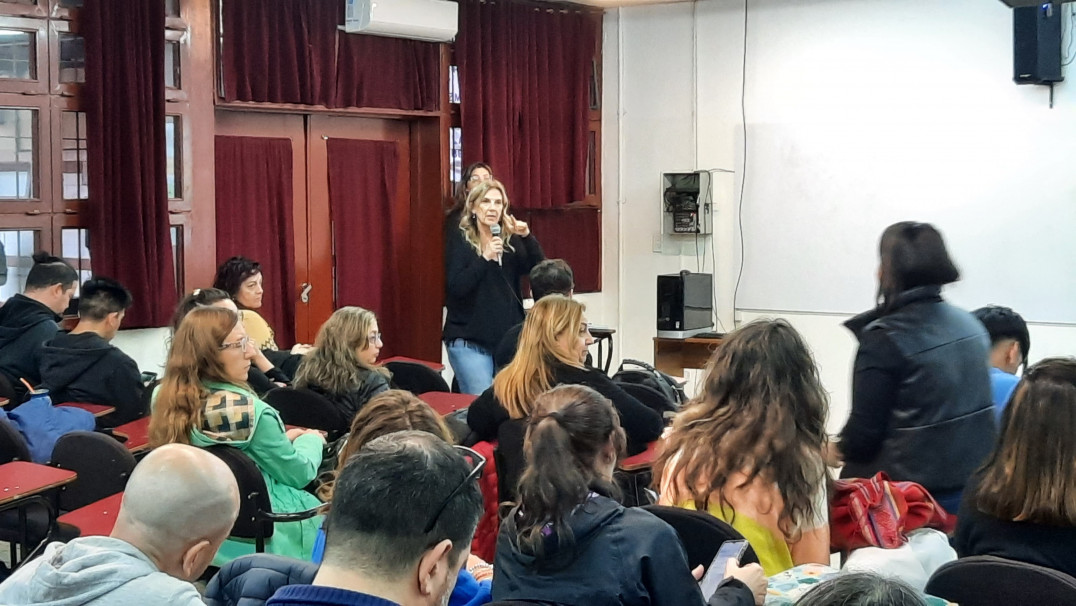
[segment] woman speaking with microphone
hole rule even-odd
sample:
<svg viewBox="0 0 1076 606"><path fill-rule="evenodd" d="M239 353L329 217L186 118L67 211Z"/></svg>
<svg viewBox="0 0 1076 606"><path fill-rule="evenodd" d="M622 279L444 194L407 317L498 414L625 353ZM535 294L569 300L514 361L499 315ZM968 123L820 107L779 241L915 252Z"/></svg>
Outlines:
<svg viewBox="0 0 1076 606"><path fill-rule="evenodd" d="M544 258L542 249L525 222L516 220L509 213L509 200L503 184L491 178L470 190L460 217L459 228L446 234L445 250L447 316L443 332L449 360L462 392L479 395L492 384L494 365L492 353L505 333L524 319L519 279Z"/></svg>

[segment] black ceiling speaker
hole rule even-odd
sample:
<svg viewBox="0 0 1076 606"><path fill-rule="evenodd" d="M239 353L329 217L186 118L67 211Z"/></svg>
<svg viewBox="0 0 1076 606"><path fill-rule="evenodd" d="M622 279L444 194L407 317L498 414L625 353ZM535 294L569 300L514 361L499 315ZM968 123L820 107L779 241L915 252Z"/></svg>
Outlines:
<svg viewBox="0 0 1076 606"><path fill-rule="evenodd" d="M1013 8L1014 74L1014 81L1018 84L1045 84L1062 81L1061 51L1062 41L1062 11L1059 6L1051 3L1040 3L1034 6Z"/></svg>

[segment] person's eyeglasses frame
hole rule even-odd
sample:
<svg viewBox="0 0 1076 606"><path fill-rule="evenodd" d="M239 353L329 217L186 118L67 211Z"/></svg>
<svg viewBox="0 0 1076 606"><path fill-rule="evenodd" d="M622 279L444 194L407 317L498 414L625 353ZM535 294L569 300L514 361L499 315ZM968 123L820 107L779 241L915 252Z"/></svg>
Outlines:
<svg viewBox="0 0 1076 606"><path fill-rule="evenodd" d="M231 348L235 348L241 351L245 351L252 342L253 341L251 337L247 336L237 341L230 343L224 343L219 346L219 351L224 351Z"/></svg>
<svg viewBox="0 0 1076 606"><path fill-rule="evenodd" d="M439 518L453 498L465 487L471 482L480 477L482 471L486 464L487 459L475 450L464 446L454 445L453 448L459 450L472 457L472 462L476 460L475 466L463 480L459 485L458 484L441 503L424 528L423 533L429 533L435 526Z"/></svg>

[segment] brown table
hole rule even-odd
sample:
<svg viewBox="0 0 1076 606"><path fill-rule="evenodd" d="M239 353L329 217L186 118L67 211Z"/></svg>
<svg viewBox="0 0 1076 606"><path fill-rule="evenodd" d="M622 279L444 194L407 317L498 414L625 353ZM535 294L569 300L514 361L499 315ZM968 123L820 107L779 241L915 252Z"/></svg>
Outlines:
<svg viewBox="0 0 1076 606"><path fill-rule="evenodd" d="M643 469L649 469L658 455L662 444L661 440L656 440L648 444L646 450L633 456L622 459L618 464L618 468L625 471L637 471Z"/></svg>
<svg viewBox="0 0 1076 606"><path fill-rule="evenodd" d="M24 497L37 494L69 483L75 480L77 476L75 472L45 465L23 461L14 461L0 465L0 506Z"/></svg>
<svg viewBox="0 0 1076 606"><path fill-rule="evenodd" d="M105 405L77 402L64 402L57 405L61 406L77 408L90 412L95 417L101 417L115 412L115 407Z"/></svg>
<svg viewBox="0 0 1076 606"><path fill-rule="evenodd" d="M79 528L80 536L108 536L114 528L123 496L123 491L60 516L57 521Z"/></svg>
<svg viewBox="0 0 1076 606"><path fill-rule="evenodd" d="M654 366L659 370L673 376L684 377L684 369L701 369L705 367L715 348L722 342L722 338L702 338L692 337L684 339L678 339L654 337Z"/></svg>
<svg viewBox="0 0 1076 606"><path fill-rule="evenodd" d="M149 429L150 417L147 416L113 428L113 433L126 438L124 445L132 454L137 454L149 449Z"/></svg>

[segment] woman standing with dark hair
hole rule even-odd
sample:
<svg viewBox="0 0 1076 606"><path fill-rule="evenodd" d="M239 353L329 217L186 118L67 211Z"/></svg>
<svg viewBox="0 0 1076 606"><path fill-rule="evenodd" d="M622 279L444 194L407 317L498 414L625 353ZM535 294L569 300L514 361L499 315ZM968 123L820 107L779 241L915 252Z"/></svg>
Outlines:
<svg viewBox="0 0 1076 606"><path fill-rule="evenodd" d="M491 385L494 373L493 352L506 332L524 319L520 279L545 257L526 222L515 220L508 212L510 206L505 188L500 182L491 179L482 182L470 191L456 230L446 235L445 269L447 318L442 332L450 362L462 392L478 395Z"/></svg>
<svg viewBox="0 0 1076 606"><path fill-rule="evenodd" d="M461 175L461 181L457 186L453 198L454 204L446 214L446 231L452 231L458 229L460 218L469 193L478 185L494 178L492 169L489 164L482 162L476 162L466 166Z"/></svg>
<svg viewBox="0 0 1076 606"><path fill-rule="evenodd" d="M894 481L914 481L924 486L947 511L955 513L967 478L985 458L996 434L988 371L989 338L981 323L967 312L946 303L941 296L941 286L957 281L961 276L949 256L940 233L928 223L900 222L886 228L880 240L879 299L877 307L844 323L860 341L853 372L852 410L838 442L830 445L828 460L832 465L844 461L843 477L869 477L882 470Z"/></svg>
<svg viewBox="0 0 1076 606"><path fill-rule="evenodd" d="M1002 415L1000 435L992 455L969 483L959 513L954 544L960 556L990 555L1044 566L1076 577L1076 439L1076 358L1051 358L1040 361L1027 370Z"/></svg>
<svg viewBox="0 0 1076 606"><path fill-rule="evenodd" d="M534 402L535 410L529 420L525 447L527 466L519 485L519 501L506 516L499 535L494 570L493 599L498 601L529 600L576 606L700 606L707 603L689 567L686 554L675 530L645 510L622 507L615 499L618 493L612 475L626 438L611 402L589 387L566 384L544 393ZM757 563L743 567L729 566L728 576L709 604L761 604L766 592L766 579Z"/></svg>

